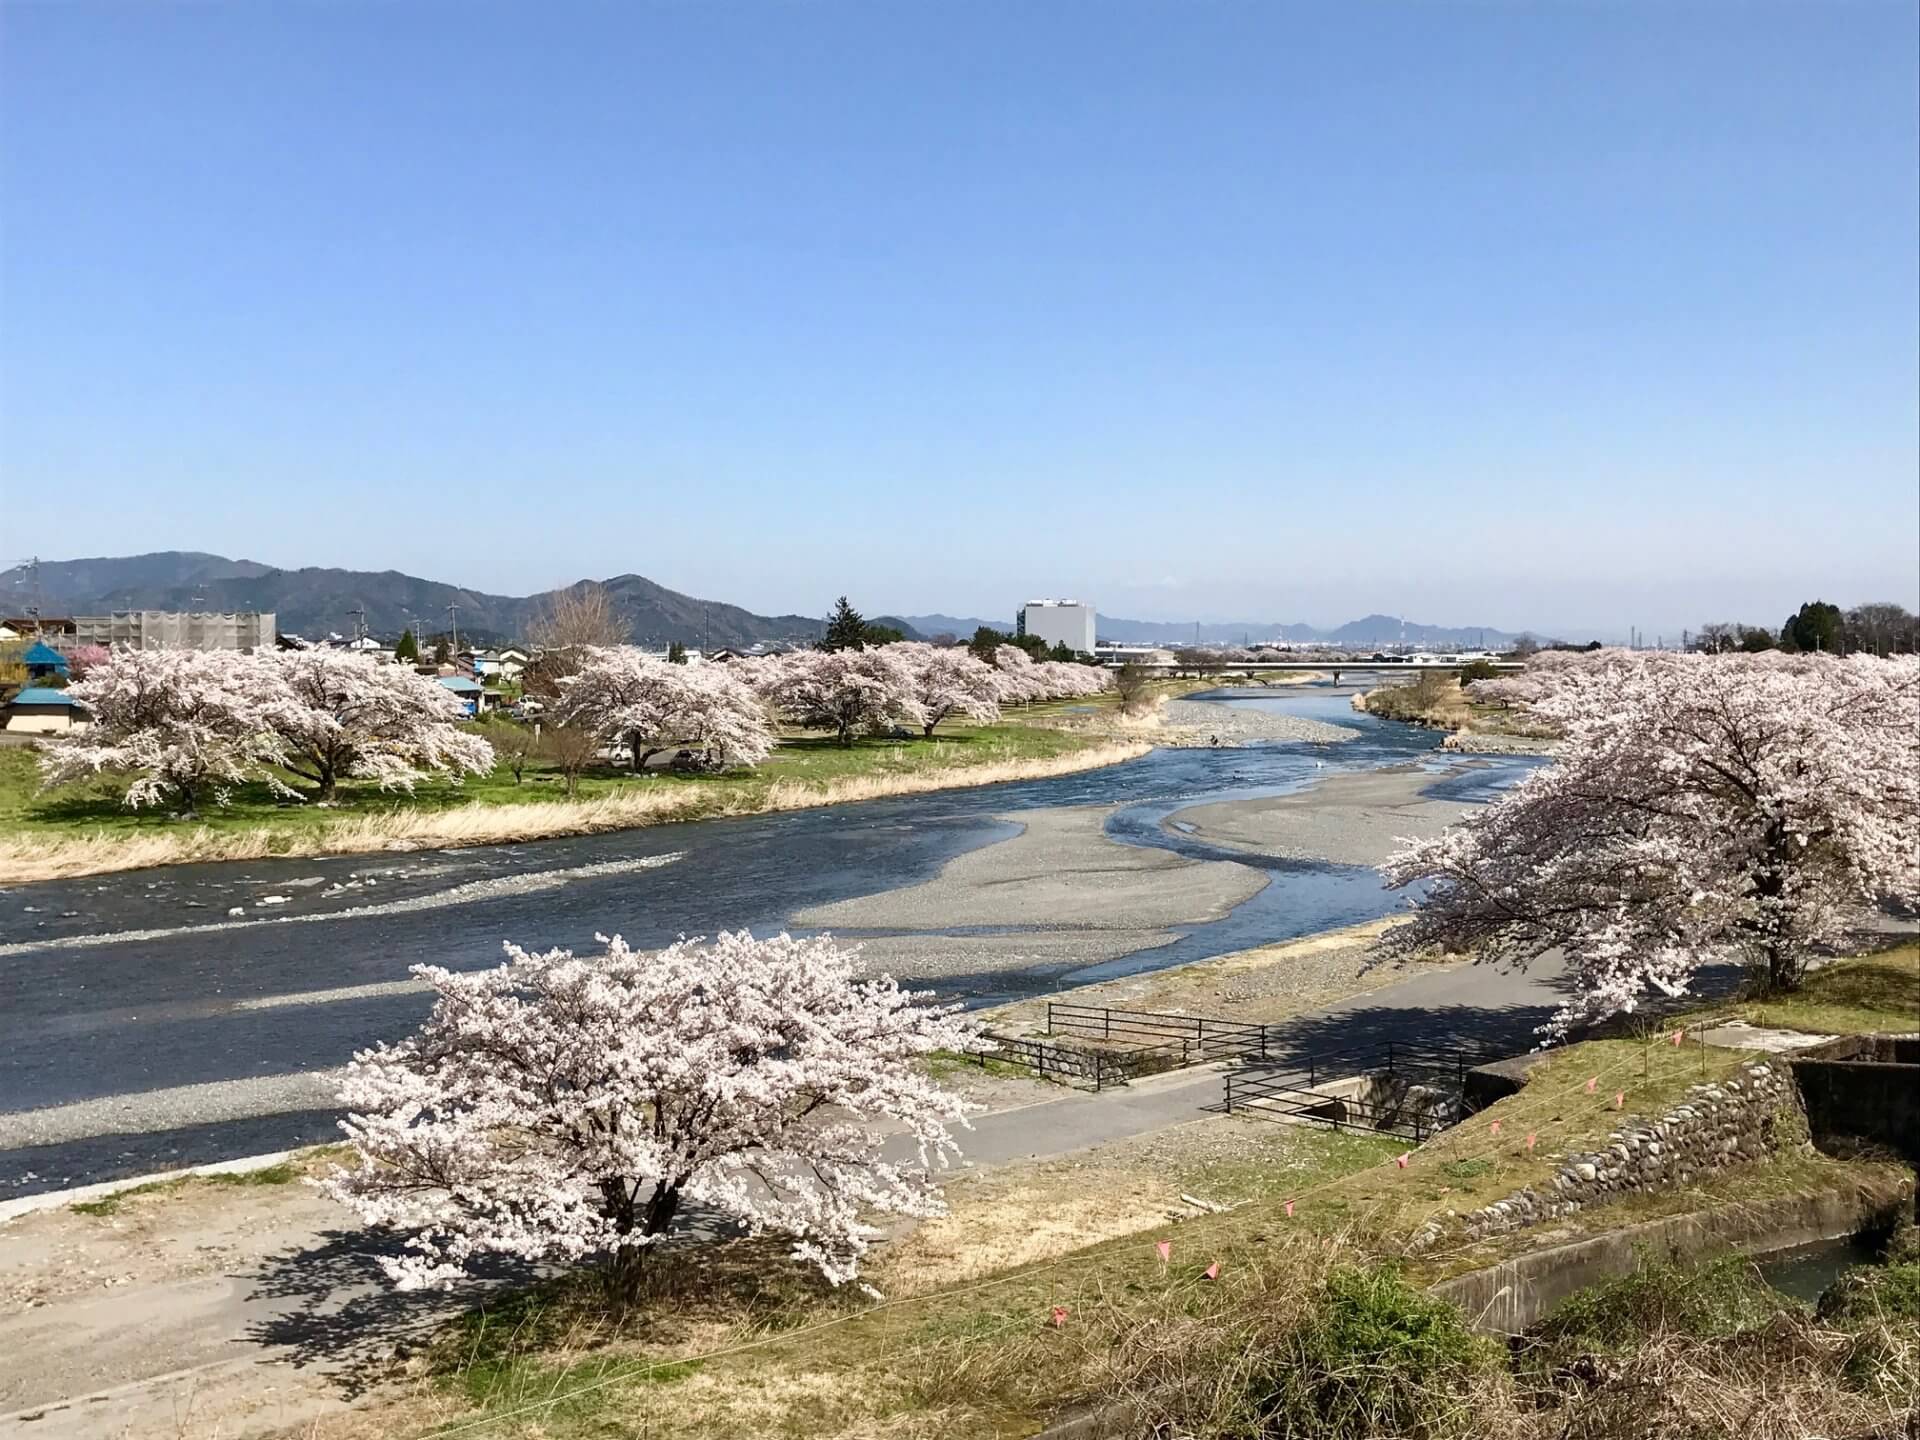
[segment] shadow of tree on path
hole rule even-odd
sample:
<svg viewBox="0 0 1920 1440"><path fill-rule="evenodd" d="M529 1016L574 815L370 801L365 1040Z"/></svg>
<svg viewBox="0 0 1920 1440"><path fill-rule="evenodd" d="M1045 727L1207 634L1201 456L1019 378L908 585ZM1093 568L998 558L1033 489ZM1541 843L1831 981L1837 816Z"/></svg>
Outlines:
<svg viewBox="0 0 1920 1440"><path fill-rule="evenodd" d="M379 1260L405 1253L402 1237L391 1231L371 1228L322 1231L313 1241L265 1259L254 1273L238 1277L255 1283L246 1303L266 1312L249 1322L244 1336L249 1342L283 1352L279 1357L298 1368L317 1368L350 1400L364 1394L399 1359L430 1338L435 1329L505 1285L530 1284L544 1272L527 1263L496 1260L474 1266L474 1278L447 1290L400 1291L387 1278Z"/></svg>

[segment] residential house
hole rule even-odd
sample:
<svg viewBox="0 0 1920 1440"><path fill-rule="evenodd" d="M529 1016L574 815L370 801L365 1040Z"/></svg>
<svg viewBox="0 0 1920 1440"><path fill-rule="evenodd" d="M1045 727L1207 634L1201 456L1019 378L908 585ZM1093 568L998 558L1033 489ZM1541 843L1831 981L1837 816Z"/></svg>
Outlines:
<svg viewBox="0 0 1920 1440"><path fill-rule="evenodd" d="M66 691L39 686L29 686L18 691L0 712L5 721L0 727L9 733L64 734L87 727L88 719L85 711Z"/></svg>

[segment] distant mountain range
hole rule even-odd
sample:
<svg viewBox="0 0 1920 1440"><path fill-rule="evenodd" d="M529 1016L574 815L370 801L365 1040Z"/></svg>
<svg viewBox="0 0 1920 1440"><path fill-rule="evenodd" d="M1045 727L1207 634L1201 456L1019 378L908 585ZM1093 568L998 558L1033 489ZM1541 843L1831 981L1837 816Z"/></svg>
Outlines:
<svg viewBox="0 0 1920 1440"><path fill-rule="evenodd" d="M1097 636L1102 641L1173 646L1215 643L1238 644L1282 640L1298 643L1320 642L1343 647L1374 648L1402 643L1441 647L1498 646L1519 639L1518 634L1493 628L1425 625L1376 614L1329 629L1298 623L1266 622L1190 623L1135 620L1101 615L1096 618ZM932 614L904 617L908 625L925 634L950 633L965 638L981 625L1011 631L1013 619L988 620Z"/></svg>
<svg viewBox="0 0 1920 1440"><path fill-rule="evenodd" d="M102 614L118 609L273 611L281 631L316 636L353 631L363 611L368 632L389 640L417 622L428 636L446 631L452 604L461 636L485 644L521 638L558 591L520 597L496 595L389 571L372 572L327 568L285 569L198 552L168 551L142 555L41 562L0 572L0 614L20 616L36 605L43 615ZM634 573L601 581L637 643L741 646L782 641L805 642L822 634L822 618L795 614L769 616L675 592ZM1373 615L1328 630L1301 624L1242 622L1198 625L1098 617L1101 640L1168 645L1283 640L1372 648L1402 642L1445 647L1507 644L1518 637L1502 630L1403 623L1396 617ZM869 617L918 638L950 633L965 639L982 625L1012 631L1012 617L990 620L938 614Z"/></svg>
<svg viewBox="0 0 1920 1440"><path fill-rule="evenodd" d="M369 633L390 640L417 622L426 635L447 632L450 604L462 639L484 644L521 638L558 591L520 597L496 595L389 571L371 572L326 568L279 569L251 561L193 552L164 552L130 557L39 562L36 577L23 565L0 573L0 612L19 616L36 603L43 615L102 614L119 609L272 611L280 631L312 636L353 632L362 609ZM821 618L798 615L763 616L733 605L686 596L629 573L602 581L617 611L627 618L635 643L745 646L756 643L817 638L824 628Z"/></svg>

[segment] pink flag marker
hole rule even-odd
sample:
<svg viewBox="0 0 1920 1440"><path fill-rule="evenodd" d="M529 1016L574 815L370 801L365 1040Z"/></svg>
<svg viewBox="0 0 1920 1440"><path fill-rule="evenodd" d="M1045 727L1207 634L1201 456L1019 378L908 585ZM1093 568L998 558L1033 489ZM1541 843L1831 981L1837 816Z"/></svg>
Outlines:
<svg viewBox="0 0 1920 1440"><path fill-rule="evenodd" d="M1070 1312L1068 1307L1056 1305L1052 1307L1050 1315L1051 1324L1056 1328L1063 1327Z"/></svg>
<svg viewBox="0 0 1920 1440"><path fill-rule="evenodd" d="M1498 1119L1494 1119L1490 1125L1490 1133L1497 1136L1500 1132L1502 1122Z"/></svg>
<svg viewBox="0 0 1920 1440"><path fill-rule="evenodd" d="M1684 1028L1673 1033L1672 1040L1672 1044L1678 1046L1682 1044L1684 1039L1685 1033Z"/></svg>
<svg viewBox="0 0 1920 1440"><path fill-rule="evenodd" d="M1404 1170L1408 1167L1410 1156L1410 1152L1406 1152L1395 1158L1397 1167Z"/></svg>
<svg viewBox="0 0 1920 1440"><path fill-rule="evenodd" d="M1171 1250L1171 1241L1163 1240L1156 1243L1155 1247L1159 1258L1163 1264L1169 1261Z"/></svg>
<svg viewBox="0 0 1920 1440"><path fill-rule="evenodd" d="M1597 1085L1597 1076L1590 1078L1586 1084L1586 1091L1590 1094L1595 1093Z"/></svg>
<svg viewBox="0 0 1920 1440"><path fill-rule="evenodd" d="M1220 1268L1219 1262L1215 1260L1203 1273L1204 1278L1211 1281L1217 1279Z"/></svg>
<svg viewBox="0 0 1920 1440"><path fill-rule="evenodd" d="M1617 1092L1615 1099L1615 1109L1623 1109L1624 1103L1624 1092Z"/></svg>
<svg viewBox="0 0 1920 1440"><path fill-rule="evenodd" d="M1285 1204L1285 1215L1290 1218L1294 1215L1294 1200L1288 1200Z"/></svg>
<svg viewBox="0 0 1920 1440"><path fill-rule="evenodd" d="M1533 1133L1529 1133L1526 1138L1526 1149L1530 1152L1534 1150L1537 1136Z"/></svg>

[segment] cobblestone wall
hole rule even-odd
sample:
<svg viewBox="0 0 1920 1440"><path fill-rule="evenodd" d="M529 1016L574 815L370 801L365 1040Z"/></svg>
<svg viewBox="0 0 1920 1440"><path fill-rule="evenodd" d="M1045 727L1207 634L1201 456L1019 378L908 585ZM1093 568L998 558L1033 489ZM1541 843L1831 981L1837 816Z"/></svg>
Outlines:
<svg viewBox="0 0 1920 1440"><path fill-rule="evenodd" d="M1523 1191L1458 1219L1467 1239L1478 1239L1565 1217L1628 1193L1661 1191L1739 1163L1761 1159L1805 1138L1806 1122L1789 1068L1780 1061L1761 1061L1746 1066L1727 1080L1693 1086L1680 1104L1656 1120L1628 1124L1613 1132L1603 1148L1569 1156L1549 1182ZM1434 1244L1454 1226L1437 1217L1417 1233L1410 1247L1415 1253Z"/></svg>

